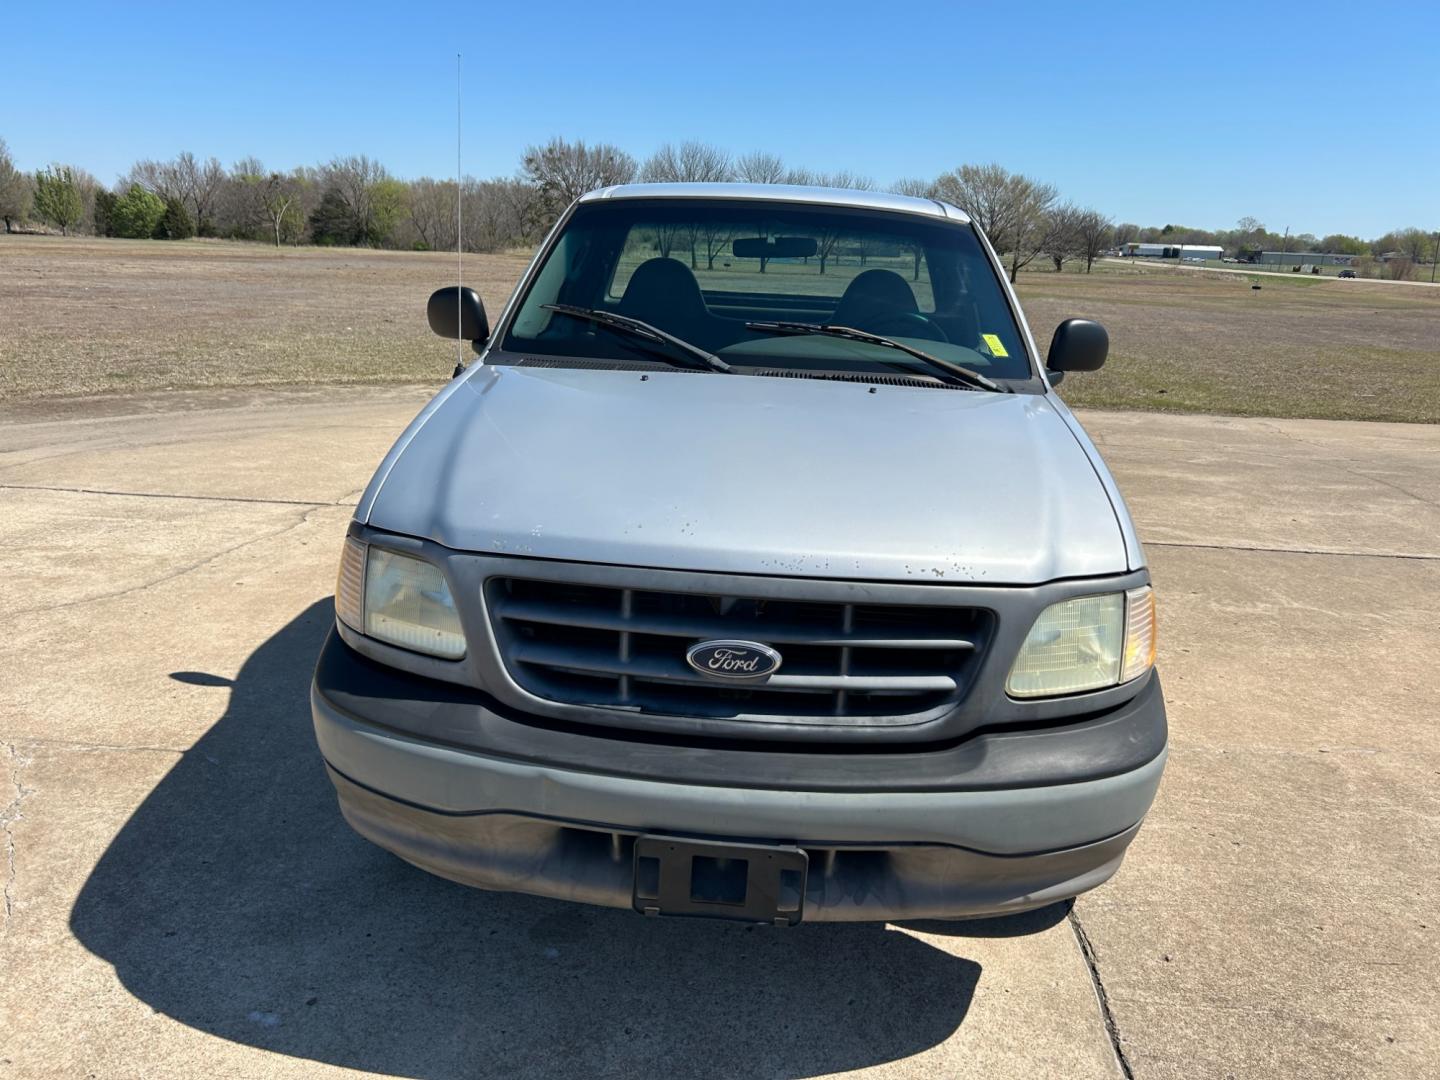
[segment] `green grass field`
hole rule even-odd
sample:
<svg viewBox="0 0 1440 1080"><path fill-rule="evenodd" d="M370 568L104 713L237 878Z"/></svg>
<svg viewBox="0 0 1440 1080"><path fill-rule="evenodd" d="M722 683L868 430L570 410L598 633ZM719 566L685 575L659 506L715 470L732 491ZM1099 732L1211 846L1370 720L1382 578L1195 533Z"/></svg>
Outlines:
<svg viewBox="0 0 1440 1080"><path fill-rule="evenodd" d="M284 249L211 241L178 243L0 235L0 401L19 402L121 392L323 384L442 383L454 363L454 346L430 335L423 315L432 289L454 281L453 255L342 249ZM1018 291L1042 352L1056 323L1068 316L1097 317L1111 331L1111 361L1098 373L1069 376L1060 392L1073 404L1093 407L1440 423L1440 289L1306 277L1226 274L1101 262L1092 273L1022 272ZM467 278L496 314L528 261L528 254L467 256ZM837 295L860 268L849 258L810 279L817 290ZM771 273L799 273L776 263Z"/></svg>

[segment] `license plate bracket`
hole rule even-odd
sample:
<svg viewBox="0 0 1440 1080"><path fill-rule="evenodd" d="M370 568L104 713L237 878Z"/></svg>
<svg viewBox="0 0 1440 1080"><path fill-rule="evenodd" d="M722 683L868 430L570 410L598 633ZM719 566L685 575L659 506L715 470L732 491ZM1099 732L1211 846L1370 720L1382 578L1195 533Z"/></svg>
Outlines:
<svg viewBox="0 0 1440 1080"><path fill-rule="evenodd" d="M648 916L688 916L764 923L782 926L796 925L803 919L808 857L804 850L793 846L736 844L644 834L635 840L633 902L635 910Z"/></svg>

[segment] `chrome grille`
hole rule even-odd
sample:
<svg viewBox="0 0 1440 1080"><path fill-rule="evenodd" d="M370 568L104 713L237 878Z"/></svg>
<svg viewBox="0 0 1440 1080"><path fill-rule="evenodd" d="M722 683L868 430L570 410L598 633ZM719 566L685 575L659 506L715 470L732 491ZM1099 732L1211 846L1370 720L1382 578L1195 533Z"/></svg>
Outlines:
<svg viewBox="0 0 1440 1080"><path fill-rule="evenodd" d="M496 578L489 581L487 599L501 653L512 677L526 691L548 700L596 707L700 717L861 718L871 723L906 721L958 701L968 687L992 626L992 613L977 608L825 602L606 587L521 578ZM781 670L762 685L727 684L701 675L686 665L685 651L698 641L728 638L769 644L784 654Z"/></svg>

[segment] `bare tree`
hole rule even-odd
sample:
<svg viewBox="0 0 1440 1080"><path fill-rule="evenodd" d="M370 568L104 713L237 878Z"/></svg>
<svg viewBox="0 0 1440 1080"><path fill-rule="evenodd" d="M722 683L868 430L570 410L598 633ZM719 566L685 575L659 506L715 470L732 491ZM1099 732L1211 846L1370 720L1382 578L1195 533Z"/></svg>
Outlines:
<svg viewBox="0 0 1440 1080"><path fill-rule="evenodd" d="M165 200L178 199L190 213L195 223L197 235L213 234L215 230L214 214L217 200L228 179L226 170L214 156L201 163L191 152L187 151L168 161L141 160L135 163L128 174L121 179L120 188L136 184Z"/></svg>
<svg viewBox="0 0 1440 1080"><path fill-rule="evenodd" d="M263 189L269 175L263 163L257 157L249 156L233 163L215 195L210 222L214 234L228 238L259 239L270 231L270 223L263 202Z"/></svg>
<svg viewBox="0 0 1440 1080"><path fill-rule="evenodd" d="M456 183L451 180L435 180L426 176L410 183L409 220L422 244L430 250L450 250L454 248L456 237ZM472 179L467 186L474 184Z"/></svg>
<svg viewBox="0 0 1440 1080"><path fill-rule="evenodd" d="M704 249L707 269L713 271L716 258L724 252L734 239L736 234L734 226L710 218L703 222L699 229L700 239Z"/></svg>
<svg viewBox="0 0 1440 1080"><path fill-rule="evenodd" d="M934 182L917 178L904 178L894 182L888 190L896 194L920 198L933 198Z"/></svg>
<svg viewBox="0 0 1440 1080"><path fill-rule="evenodd" d="M29 211L31 203L31 187L29 178L15 168L11 154L4 140L0 138L0 217L4 220L6 233L12 232L14 223L24 220Z"/></svg>
<svg viewBox="0 0 1440 1080"><path fill-rule="evenodd" d="M1120 223L1114 227L1114 243L1118 247L1135 241L1140 233L1140 227L1133 223Z"/></svg>
<svg viewBox="0 0 1440 1080"><path fill-rule="evenodd" d="M808 174L806 180L797 180L792 182L813 184L822 187L866 191L873 191L876 186L874 180L866 176L845 170L834 172Z"/></svg>
<svg viewBox="0 0 1440 1080"><path fill-rule="evenodd" d="M648 159L640 170L639 179L643 182L727 182L735 176L735 168L728 153L721 149L701 142L687 141L677 147L669 143L664 144Z"/></svg>
<svg viewBox="0 0 1440 1080"><path fill-rule="evenodd" d="M181 200L192 213L197 235L209 235L214 233L213 213L216 199L226 179L226 173L220 162L213 156L204 162L199 161L188 151L179 155L172 165L179 182Z"/></svg>
<svg viewBox="0 0 1440 1080"><path fill-rule="evenodd" d="M918 198L933 199L937 196L934 182L917 178L904 178L892 184L889 190L894 193ZM922 244L916 243L909 246L913 259L912 280L918 281L923 260L924 249Z"/></svg>
<svg viewBox="0 0 1440 1080"><path fill-rule="evenodd" d="M334 158L321 169L324 185L337 189L357 219L362 221L369 217L371 199L375 186L382 181L390 178L389 173L381 163L362 154Z"/></svg>
<svg viewBox="0 0 1440 1080"><path fill-rule="evenodd" d="M95 176L87 170L75 166L72 171L76 185L82 199L82 219L76 232L94 234L94 212L98 194L104 187Z"/></svg>
<svg viewBox="0 0 1440 1080"><path fill-rule="evenodd" d="M855 190L873 190L875 184L870 178L845 171L840 172L809 174L804 182L817 186ZM847 235L841 228L823 229L816 238L820 274L826 273L828 264L838 256L841 241ZM867 252L862 246L860 253L862 266Z"/></svg>
<svg viewBox="0 0 1440 1080"><path fill-rule="evenodd" d="M252 155L238 160L232 164L230 171L231 177L242 176L261 176L266 175L266 170L261 160Z"/></svg>
<svg viewBox="0 0 1440 1080"><path fill-rule="evenodd" d="M1057 197L1056 188L1020 174L1013 174L993 162L987 165L964 165L952 172L942 175L936 182L937 195L965 210L980 226L997 250L1009 257L1009 276L1012 284L1019 269L1029 264L1042 250L1047 213Z"/></svg>
<svg viewBox="0 0 1440 1080"><path fill-rule="evenodd" d="M1079 254L1086 259L1086 272L1090 273L1096 258L1109 246L1114 232L1114 228L1109 217L1093 209L1086 209L1081 211L1076 223L1076 228L1079 240Z"/></svg>
<svg viewBox="0 0 1440 1080"><path fill-rule="evenodd" d="M527 239L525 223L528 203L534 192L528 185L514 179L496 178L478 182L467 178L465 189L465 245L468 250L487 251L503 250L524 244Z"/></svg>
<svg viewBox="0 0 1440 1080"><path fill-rule="evenodd" d="M305 218L302 209L304 182L297 174L285 175L278 173L272 173L259 184L260 199L276 248L280 247L284 239L298 240L304 229Z"/></svg>
<svg viewBox="0 0 1440 1080"><path fill-rule="evenodd" d="M521 241L528 244L533 243L540 239L535 223L540 216L536 209L539 198L539 192L534 186L521 180L512 178L508 180L498 180L493 181L497 195L508 204L520 223L517 235Z"/></svg>
<svg viewBox="0 0 1440 1080"><path fill-rule="evenodd" d="M143 159L135 163L127 174L121 177L116 186L117 191L124 190L137 185L164 200L182 197L178 175L172 162L161 162L148 159Z"/></svg>
<svg viewBox="0 0 1440 1080"><path fill-rule="evenodd" d="M495 178L481 181L467 175L460 190L463 203L463 246L466 251L489 252L521 246L531 239L526 229L526 211L534 192L530 185L512 178ZM423 178L409 184L408 225L415 240L432 250L454 250L456 242L456 185L454 181Z"/></svg>
<svg viewBox="0 0 1440 1080"><path fill-rule="evenodd" d="M816 252L819 262L819 274L825 274L828 262L835 257L839 243L843 235L842 231L837 228L830 228L822 231L816 238Z"/></svg>
<svg viewBox="0 0 1440 1080"><path fill-rule="evenodd" d="M1045 216L1040 245L1052 262L1057 273L1062 271L1064 263L1080 253L1081 242L1079 233L1082 210L1073 203L1067 202L1050 210Z"/></svg>
<svg viewBox="0 0 1440 1080"><path fill-rule="evenodd" d="M786 182L786 168L780 156L765 152L757 151L742 156L734 162L734 172L737 179L751 183L776 184Z"/></svg>
<svg viewBox="0 0 1440 1080"><path fill-rule="evenodd" d="M734 169L729 154L718 148L700 142L688 141L677 147L669 143L662 145L642 166L639 177L642 182L726 182L734 176ZM704 238L707 251L707 267L713 269L713 256L708 254L715 247L715 234L721 229L712 222L708 225L688 224L670 224L658 226L654 231L656 245L662 257L668 256L673 248L683 242L688 244L691 269L698 266L698 247Z"/></svg>
<svg viewBox="0 0 1440 1080"><path fill-rule="evenodd" d="M635 177L636 165L630 155L610 144L586 145L582 140L571 143L557 137L543 146L531 146L526 150L521 167L523 177L535 187L537 194L534 210L543 220L546 228L578 197L594 189L630 182Z"/></svg>
<svg viewBox="0 0 1440 1080"><path fill-rule="evenodd" d="M326 191L321 201L329 200L327 226L334 242L335 216L343 219L340 242L382 247L392 241L394 228L405 217L406 186L393 178L381 163L363 154L334 158L320 170L321 187ZM336 214L343 206L343 214Z"/></svg>

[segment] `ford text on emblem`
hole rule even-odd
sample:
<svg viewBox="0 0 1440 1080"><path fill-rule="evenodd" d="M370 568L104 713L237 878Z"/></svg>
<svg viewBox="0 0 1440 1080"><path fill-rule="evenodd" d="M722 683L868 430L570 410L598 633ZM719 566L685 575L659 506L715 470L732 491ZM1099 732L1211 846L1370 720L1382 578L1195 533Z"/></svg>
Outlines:
<svg viewBox="0 0 1440 1080"><path fill-rule="evenodd" d="M687 663L695 670L707 676L734 681L762 681L780 668L782 659L781 654L768 646L757 642L740 640L713 640L697 643L686 652Z"/></svg>

